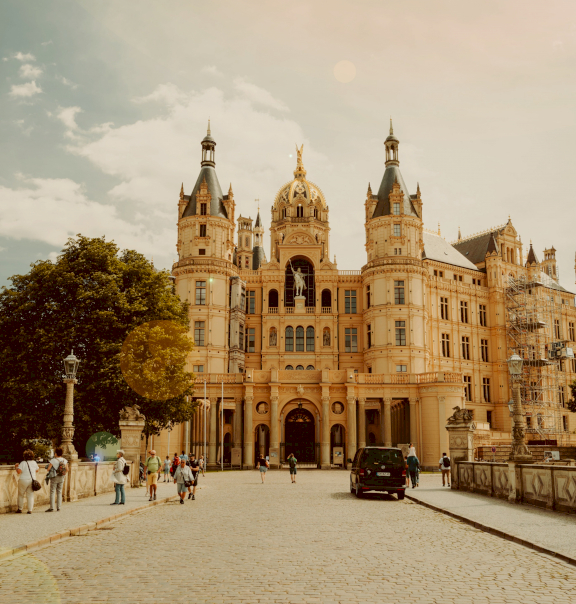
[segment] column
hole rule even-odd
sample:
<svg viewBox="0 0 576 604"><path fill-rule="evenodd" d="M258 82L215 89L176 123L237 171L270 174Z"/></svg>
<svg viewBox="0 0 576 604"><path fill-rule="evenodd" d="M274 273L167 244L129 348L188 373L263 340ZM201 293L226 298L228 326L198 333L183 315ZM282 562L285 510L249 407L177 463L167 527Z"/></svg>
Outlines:
<svg viewBox="0 0 576 604"><path fill-rule="evenodd" d="M277 392L279 386L272 386L271 405L270 447L269 451L270 457L270 466L273 468L280 468L280 444L279 433L278 410L278 404L279 398Z"/></svg>
<svg viewBox="0 0 576 604"><path fill-rule="evenodd" d="M391 414L391 398L383 398L383 412L382 416L383 422L383 427L384 445L388 447L392 446Z"/></svg>
<svg viewBox="0 0 576 604"><path fill-rule="evenodd" d="M353 459L356 453L357 449L356 419L356 400L352 393L347 396L347 413L348 435L347 444L348 452L347 459ZM348 464L349 468L351 465L349 462Z"/></svg>
<svg viewBox="0 0 576 604"><path fill-rule="evenodd" d="M184 424L184 450L187 455L191 452L190 449L190 435L191 425L190 421L186 421Z"/></svg>
<svg viewBox="0 0 576 604"><path fill-rule="evenodd" d="M414 398L409 398L409 410L410 432L410 441L414 447L418 444L417 453L419 455L421 455L420 448L419 450L420 445L418 442L417 417L417 405L418 399Z"/></svg>
<svg viewBox="0 0 576 604"><path fill-rule="evenodd" d="M242 403L241 399L236 399L235 403L234 424L234 447L236 448L241 447L242 441L242 421L241 423L242 415Z"/></svg>
<svg viewBox="0 0 576 604"><path fill-rule="evenodd" d="M246 396L245 402L244 425L244 450L243 467L246 469L252 469L254 465L253 438L253 422L252 418L253 396Z"/></svg>
<svg viewBox="0 0 576 604"><path fill-rule="evenodd" d="M322 428L321 437L321 469L331 469L330 450L330 428L329 405L330 399L328 393L328 387L322 386L322 415L321 424Z"/></svg>
<svg viewBox="0 0 576 604"><path fill-rule="evenodd" d="M210 409L209 439L208 454L208 467L216 467L217 465L216 459L217 455L217 431L218 409L218 399L213 399Z"/></svg>
<svg viewBox="0 0 576 604"><path fill-rule="evenodd" d="M366 447L366 426L365 403L366 398L362 397L358 399L358 448Z"/></svg>

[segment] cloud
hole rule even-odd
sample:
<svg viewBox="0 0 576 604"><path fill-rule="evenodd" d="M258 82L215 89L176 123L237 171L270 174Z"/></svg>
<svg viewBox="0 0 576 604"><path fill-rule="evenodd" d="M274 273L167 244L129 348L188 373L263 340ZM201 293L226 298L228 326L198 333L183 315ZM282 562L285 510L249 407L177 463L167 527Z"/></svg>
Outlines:
<svg viewBox="0 0 576 604"><path fill-rule="evenodd" d="M41 44L42 46L46 46L51 44L53 43L52 40L48 40L50 41L42 42Z"/></svg>
<svg viewBox="0 0 576 604"><path fill-rule="evenodd" d="M64 108L59 108L59 112L56 117L67 127L68 131L74 131L78 130L78 126L75 118L78 113L82 112L82 108L75 106Z"/></svg>
<svg viewBox="0 0 576 604"><path fill-rule="evenodd" d="M26 123L24 119L13 120L15 124L22 129L22 134L25 136L30 136L31 133L33 129L32 125L26 127Z"/></svg>
<svg viewBox="0 0 576 604"><path fill-rule="evenodd" d="M69 87L74 90L78 88L78 84L76 84L72 82L65 77L60 75L56 75L56 80Z"/></svg>
<svg viewBox="0 0 576 604"><path fill-rule="evenodd" d="M206 66L201 69L201 72L207 74L216 76L221 77L224 75L215 65L210 65L212 66Z"/></svg>
<svg viewBox="0 0 576 604"><path fill-rule="evenodd" d="M26 61L36 61L35 56L29 53L16 52L18 53L12 53L11 57L17 60L19 60L23 62Z"/></svg>
<svg viewBox="0 0 576 604"><path fill-rule="evenodd" d="M188 95L182 91L179 87L171 83L157 85L159 86L150 94L142 97L137 97L133 99L133 102L138 103L157 102L164 103L170 107L183 102L188 98Z"/></svg>
<svg viewBox="0 0 576 604"><path fill-rule="evenodd" d="M289 111L289 108L281 101L273 97L270 92L246 81L241 78L234 79L235 88L251 101L256 104L282 111Z"/></svg>
<svg viewBox="0 0 576 604"><path fill-rule="evenodd" d="M11 85L10 96L24 98L31 97L35 95L43 92L41 88L37 85L35 81L31 81L24 84L18 85Z"/></svg>
<svg viewBox="0 0 576 604"><path fill-rule="evenodd" d="M41 76L43 72L40 68L33 65L29 63L25 63L20 67L19 74L21 78L30 79L34 79Z"/></svg>

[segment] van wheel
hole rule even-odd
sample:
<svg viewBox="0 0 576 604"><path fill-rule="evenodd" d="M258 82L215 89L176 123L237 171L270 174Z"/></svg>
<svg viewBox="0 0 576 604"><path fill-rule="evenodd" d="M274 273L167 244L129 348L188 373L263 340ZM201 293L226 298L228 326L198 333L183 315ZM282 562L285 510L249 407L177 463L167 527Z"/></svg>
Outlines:
<svg viewBox="0 0 576 604"><path fill-rule="evenodd" d="M397 496L398 500L403 500L405 497L405 491L403 490L397 492Z"/></svg>
<svg viewBox="0 0 576 604"><path fill-rule="evenodd" d="M357 498L361 498L365 495L364 494L362 490L357 484L355 487L355 494Z"/></svg>

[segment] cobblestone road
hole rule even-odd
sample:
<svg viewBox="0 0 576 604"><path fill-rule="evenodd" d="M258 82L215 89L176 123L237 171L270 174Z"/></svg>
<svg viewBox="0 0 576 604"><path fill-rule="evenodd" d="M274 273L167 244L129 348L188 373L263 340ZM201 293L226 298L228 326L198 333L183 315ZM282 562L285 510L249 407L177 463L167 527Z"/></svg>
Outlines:
<svg viewBox="0 0 576 604"><path fill-rule="evenodd" d="M0 603L25 603L73 604L189 602L194 604L261 603L419 603L569 603L576 599L576 569L529 550L482 532L413 503L375 494L359 501L348 492L348 475L344 472L300 472L297 484L291 485L288 473L270 472L263 486L256 471L206 475L196 501L166 504L111 524L109 530L93 531L86 536L70 538L31 554L0 563Z"/></svg>

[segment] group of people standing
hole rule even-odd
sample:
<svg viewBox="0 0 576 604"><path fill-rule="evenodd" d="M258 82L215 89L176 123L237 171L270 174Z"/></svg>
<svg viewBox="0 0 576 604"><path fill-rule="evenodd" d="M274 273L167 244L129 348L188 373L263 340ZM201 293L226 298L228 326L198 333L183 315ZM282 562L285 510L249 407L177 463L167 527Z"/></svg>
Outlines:
<svg viewBox="0 0 576 604"><path fill-rule="evenodd" d="M265 483L265 478L267 471L270 467L269 462L266 457L262 454L259 455L256 466L260 473L262 485ZM290 454L287 459L290 471L291 482L294 484L296 482L297 470L297 460L294 454Z"/></svg>

